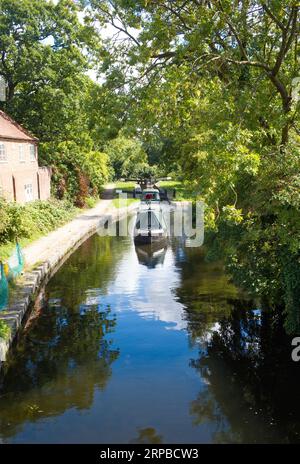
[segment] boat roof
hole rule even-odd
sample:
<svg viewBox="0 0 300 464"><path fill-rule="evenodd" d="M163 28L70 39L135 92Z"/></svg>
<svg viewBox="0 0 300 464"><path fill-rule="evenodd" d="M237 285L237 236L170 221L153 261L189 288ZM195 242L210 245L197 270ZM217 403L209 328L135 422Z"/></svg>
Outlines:
<svg viewBox="0 0 300 464"><path fill-rule="evenodd" d="M158 212L163 210L159 204L152 204L154 203L149 204L141 203L140 208L139 206L138 212L144 212L151 211Z"/></svg>

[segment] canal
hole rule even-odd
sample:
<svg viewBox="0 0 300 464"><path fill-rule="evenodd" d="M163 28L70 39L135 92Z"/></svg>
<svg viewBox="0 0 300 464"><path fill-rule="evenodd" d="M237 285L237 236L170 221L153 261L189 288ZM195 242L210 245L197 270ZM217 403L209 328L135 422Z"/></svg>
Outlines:
<svg viewBox="0 0 300 464"><path fill-rule="evenodd" d="M249 299L233 285L219 262L208 262L203 248L188 248L178 239L162 249L135 248L129 237L101 237L95 235L84 243L65 263L42 291L18 344L11 353L0 394L0 443L245 443L298 442L300 430L299 366L291 361L289 339L284 335L280 318L270 311L261 312L259 305Z"/></svg>

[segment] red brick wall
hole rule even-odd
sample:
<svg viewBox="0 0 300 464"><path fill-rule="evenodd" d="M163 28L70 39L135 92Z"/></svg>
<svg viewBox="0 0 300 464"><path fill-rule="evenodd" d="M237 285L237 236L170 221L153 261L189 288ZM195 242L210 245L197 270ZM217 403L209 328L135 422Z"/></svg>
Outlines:
<svg viewBox="0 0 300 464"><path fill-rule="evenodd" d="M13 179L12 175L11 173L7 174L6 172L1 171L1 165L0 167L0 196L2 196L7 199L7 200L12 201L14 200Z"/></svg>
<svg viewBox="0 0 300 464"><path fill-rule="evenodd" d="M26 170L12 174L15 180L15 189L16 199L15 197L16 202L23 204L30 200L30 198L26 197L25 185L32 185L32 196L31 200L35 200L39 199L38 191L38 187L37 170Z"/></svg>
<svg viewBox="0 0 300 464"><path fill-rule="evenodd" d="M4 143L7 155L7 162L0 162L0 194L11 201L15 199L19 203L24 203L30 199L35 200L39 199L39 191L40 193L40 199L45 200L50 197L50 190L51 170L48 168L38 168L38 159L37 146L36 149L36 156L34 160L31 159L30 154L30 148L31 142L19 142L2 140L0 139L0 143ZM28 194L28 188L26 193L25 185L32 185L32 198ZM23 146L24 159L20 160L19 145Z"/></svg>
<svg viewBox="0 0 300 464"><path fill-rule="evenodd" d="M40 167L38 170L39 187L40 199L41 200L46 200L50 198L51 178L51 169L47 167Z"/></svg>

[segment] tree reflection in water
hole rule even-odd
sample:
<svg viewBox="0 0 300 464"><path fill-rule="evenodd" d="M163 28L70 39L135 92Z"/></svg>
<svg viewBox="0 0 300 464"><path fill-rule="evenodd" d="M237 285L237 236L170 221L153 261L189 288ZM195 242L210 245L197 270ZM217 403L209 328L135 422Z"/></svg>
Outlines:
<svg viewBox="0 0 300 464"><path fill-rule="evenodd" d="M191 360L191 366L198 370L204 384L198 396L190 405L190 411L195 425L207 424L214 425L213 441L218 442L267 442L300 442L300 396L299 392L300 376L300 366L291 359L291 339L284 329L284 312L281 307L271 307L263 302L258 304L232 284L220 261L207 262L204 248L194 249L184 248L182 253L177 252L180 246L176 250L177 255L185 254L184 260L178 259L177 263L181 276L181 284L176 290L177 299L185 308L187 327L192 345L199 345L199 358ZM263 309L253 309L259 307Z"/></svg>
<svg viewBox="0 0 300 464"><path fill-rule="evenodd" d="M291 341L283 331L281 313L266 307L263 312L253 308L262 307L248 298L233 285L220 262L207 262L203 249L184 248L184 243L172 241L168 248L154 257L147 249L140 257L129 240L107 237L93 237L80 247L49 282L41 306L37 305L35 313L10 359L0 398L0 437L5 441L49 442L77 440L81 442L100 441L147 443L172 442L174 436L191 443L212 442L298 442L300 432L299 365L291 361ZM118 315L117 326L109 304Z"/></svg>
<svg viewBox="0 0 300 464"><path fill-rule="evenodd" d="M114 330L116 319L112 314L109 307L104 307L87 292L89 287L96 288L100 283L104 287L112 278L117 264L125 248L124 244L110 246L111 237L106 237L101 240L94 237L83 244L80 248L56 274L48 285L42 306L36 308L37 314L30 321L9 361L1 390L0 403L0 435L5 438L15 434L27 420L33 422L39 419L61 414L70 408L85 409L90 407L96 389L104 389L111 375L111 365L119 356L119 350L114 348L108 335ZM66 290L63 294L57 290L64 281ZM87 264L86 255L90 256Z"/></svg>
<svg viewBox="0 0 300 464"><path fill-rule="evenodd" d="M111 342L105 339L106 334L112 331L116 321L111 317L109 309L103 309L98 306L81 307L79 313L71 313L65 308L50 302L39 319L19 345L17 354L11 361L5 377L0 402L0 431L2 436L11 436L18 425L29 419L33 420L60 414L70 408L85 409L92 405L95 388L104 389L111 374L111 364L118 356L118 350L111 348ZM12 394L15 401L9 401ZM16 402L16 394L19 398Z"/></svg>
<svg viewBox="0 0 300 464"><path fill-rule="evenodd" d="M239 302L234 302L231 315L220 322L217 329L205 342L205 349L201 349L199 358L191 361L192 366L199 371L207 386L191 404L191 411L195 424L200 424L208 421L216 424L214 442L268 442L299 442L300 422L299 384L300 378L299 366L291 360L290 341L283 330L281 317L276 313L269 311L250 310ZM198 336L195 324L189 326L195 340Z"/></svg>
<svg viewBox="0 0 300 464"><path fill-rule="evenodd" d="M148 427L147 428L143 428L138 430L138 437L130 442L133 444L159 444L163 443L163 440L161 435L159 435L155 429L156 428Z"/></svg>

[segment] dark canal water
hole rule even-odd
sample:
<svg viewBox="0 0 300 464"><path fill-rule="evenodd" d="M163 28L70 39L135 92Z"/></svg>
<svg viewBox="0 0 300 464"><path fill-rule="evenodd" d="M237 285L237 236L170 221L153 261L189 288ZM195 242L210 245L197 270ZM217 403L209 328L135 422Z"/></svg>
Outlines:
<svg viewBox="0 0 300 464"><path fill-rule="evenodd" d="M282 332L280 318L269 311L261 313L259 306L242 295L229 280L220 263L208 263L202 248L185 248L181 242L170 243L167 247L151 255L147 248L136 250L130 238L94 236L82 245L68 260L46 286L20 341L11 356L0 394L0 443L245 443L298 442L300 430L300 365L291 361L290 341Z"/></svg>

